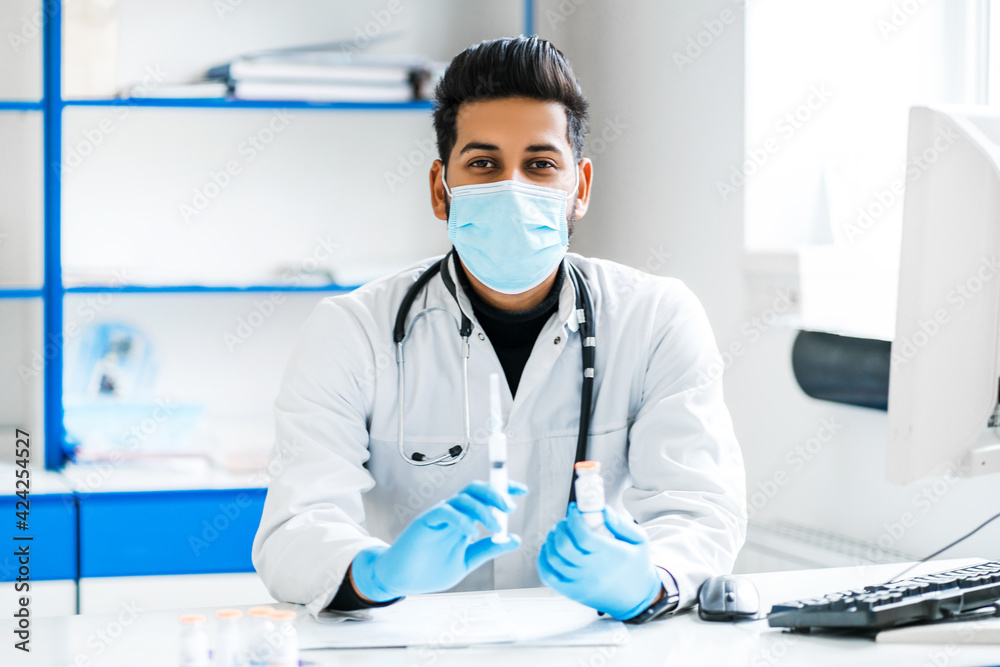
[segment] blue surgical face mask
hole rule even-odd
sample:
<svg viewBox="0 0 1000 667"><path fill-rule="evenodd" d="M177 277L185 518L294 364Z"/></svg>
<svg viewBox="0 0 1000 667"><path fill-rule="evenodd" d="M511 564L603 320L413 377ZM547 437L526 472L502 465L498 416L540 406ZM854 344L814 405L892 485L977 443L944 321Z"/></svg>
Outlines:
<svg viewBox="0 0 1000 667"><path fill-rule="evenodd" d="M445 190L451 198L448 222L448 234L463 263L477 279L492 290L506 294L520 294L542 283L557 267L568 249L568 235L566 211L569 198L576 195L577 185L568 193L562 190L517 182L511 180L461 186L449 189L442 168L442 180Z"/></svg>

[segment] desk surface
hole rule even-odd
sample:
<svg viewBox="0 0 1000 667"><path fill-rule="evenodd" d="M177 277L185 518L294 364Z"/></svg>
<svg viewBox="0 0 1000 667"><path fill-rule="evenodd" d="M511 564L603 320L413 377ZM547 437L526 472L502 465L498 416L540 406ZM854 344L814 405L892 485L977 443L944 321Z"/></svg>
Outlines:
<svg viewBox="0 0 1000 667"><path fill-rule="evenodd" d="M835 665L870 666L968 667L1000 664L1000 646L886 645L869 640L790 635L768 627L765 620L739 624L706 623L694 613L686 611L676 616L629 628L628 640L621 646L558 648L500 646L433 651L427 648L303 651L300 657L308 665L387 665L504 667L537 665L601 667L611 665L748 665L752 667L829 666ZM130 610L110 615L83 615L33 620L30 657L12 648L12 622L4 609L0 632L4 638L0 651L0 665L149 666L175 666L177 662L178 611L138 612L133 621ZM748 575L758 585L764 605L882 581L900 572L899 564ZM937 562L914 570L916 574L969 565L970 560ZM500 591L501 595L521 595L525 591ZM303 609L299 606L282 604L277 606ZM130 624L120 626L118 616Z"/></svg>

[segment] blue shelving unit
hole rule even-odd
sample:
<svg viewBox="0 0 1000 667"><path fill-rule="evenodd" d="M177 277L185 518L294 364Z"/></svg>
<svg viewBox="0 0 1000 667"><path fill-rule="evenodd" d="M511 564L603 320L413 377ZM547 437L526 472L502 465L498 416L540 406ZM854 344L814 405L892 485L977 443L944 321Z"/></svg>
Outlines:
<svg viewBox="0 0 1000 667"><path fill-rule="evenodd" d="M71 100L63 102L67 106L89 106L108 107L119 106L165 108L210 108L233 109L301 109L332 110L372 110L431 111L432 103L428 100L420 100L409 102L387 103L357 102L309 102L297 100L270 100L262 101L225 98L114 98L115 99Z"/></svg>
<svg viewBox="0 0 1000 667"><path fill-rule="evenodd" d="M41 289L25 288L0 289L0 299L43 298L43 319L44 343L55 342L54 353L46 356L44 371L44 408L45 468L58 470L66 462L63 400L63 351L61 343L63 336L63 302L66 294L110 292L144 294L188 293L233 293L274 291L291 292L348 292L356 287L339 285L309 286L265 285L233 286L172 285L158 286L127 285L114 287L95 285L64 287L62 276L61 251L61 183L55 166L61 163L63 110L68 107L101 106L105 107L122 106L168 108L264 109L285 108L323 110L429 112L433 103L424 100L402 103L352 103L342 102L314 103L299 101L257 101L221 99L130 98L126 99L68 100L62 99L62 3L58 0L43 0L43 98L39 101L0 101L0 111L37 111L43 114L44 140L44 279ZM534 34L534 0L524 0L524 34Z"/></svg>
<svg viewBox="0 0 1000 667"><path fill-rule="evenodd" d="M216 572L253 572L249 554L266 494L263 488L90 493L63 493L33 497L34 529L46 556L34 564L33 579L72 580L104 576L193 574ZM246 109L288 108L326 110L428 112L432 108L429 100L397 104L349 103L311 103L296 101L250 101L227 99L143 99L63 100L62 95L62 9L60 0L43 0L43 93L40 101L0 101L0 113L35 112L43 116L43 194L44 266L42 287L0 287L0 300L41 299L43 308L45 468L60 469L66 462L63 399L63 312L65 295L108 292L138 294L288 292L348 292L356 286L329 285L311 286L269 285L221 286L185 285L64 286L61 259L61 185L58 170L62 155L62 121L65 107L130 105L135 107ZM525 35L534 32L534 0L524 0ZM0 581L10 581L13 573L0 562ZM15 497L0 495L0 509L12 507ZM193 535L202 539L193 545Z"/></svg>
<svg viewBox="0 0 1000 667"><path fill-rule="evenodd" d="M64 293L102 293L106 292L119 293L233 293L256 292L314 292L337 293L354 291L358 286L331 285L318 286L260 285L234 286L173 285L155 286L138 285L106 286L90 285L69 287L65 288Z"/></svg>

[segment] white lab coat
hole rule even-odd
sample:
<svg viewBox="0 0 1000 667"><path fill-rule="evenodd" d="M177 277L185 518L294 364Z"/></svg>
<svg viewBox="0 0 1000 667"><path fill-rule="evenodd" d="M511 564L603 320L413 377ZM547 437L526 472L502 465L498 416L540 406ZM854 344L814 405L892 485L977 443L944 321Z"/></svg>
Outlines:
<svg viewBox="0 0 1000 667"><path fill-rule="evenodd" d="M504 372L457 279L460 306L473 322L469 371L472 445L466 459L453 466L414 467L397 454L397 370L391 332L404 292L436 257L342 295L323 298L306 321L288 364L275 404L276 442L269 469L272 474L260 525L252 547L252 562L269 591L277 600L306 604L314 615L332 600L354 555L366 546L390 544L413 517L477 479L487 480L488 374ZM695 295L679 280L653 276L610 261L566 255L582 272L592 290L597 322L596 376L588 458L601 461L608 505L633 517L649 535L653 563L667 569L678 582L682 608L692 602L706 577L730 571L746 531L745 476L742 457L723 398L719 353L705 313ZM530 487L510 519L509 530L523 537L522 547L472 572L454 591L540 586L535 560L551 526L564 516L572 478L579 419L582 365L573 287L567 275L560 292L558 311L543 327L521 377L516 399L501 381L508 447L508 476ZM407 326L422 309L432 309L412 329L405 342L405 449L435 456L464 441L459 306L439 276L435 276L413 304ZM443 269L456 276L453 262Z"/></svg>

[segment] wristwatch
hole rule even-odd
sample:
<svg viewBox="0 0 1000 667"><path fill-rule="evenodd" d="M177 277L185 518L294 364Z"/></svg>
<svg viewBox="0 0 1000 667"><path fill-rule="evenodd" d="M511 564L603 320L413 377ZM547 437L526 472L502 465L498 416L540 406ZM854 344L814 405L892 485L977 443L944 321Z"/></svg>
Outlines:
<svg viewBox="0 0 1000 667"><path fill-rule="evenodd" d="M675 610L679 602L679 591L676 582L670 572L664 568L656 566L657 573L663 588L663 593L657 601L634 617L623 621L629 624L641 624Z"/></svg>

